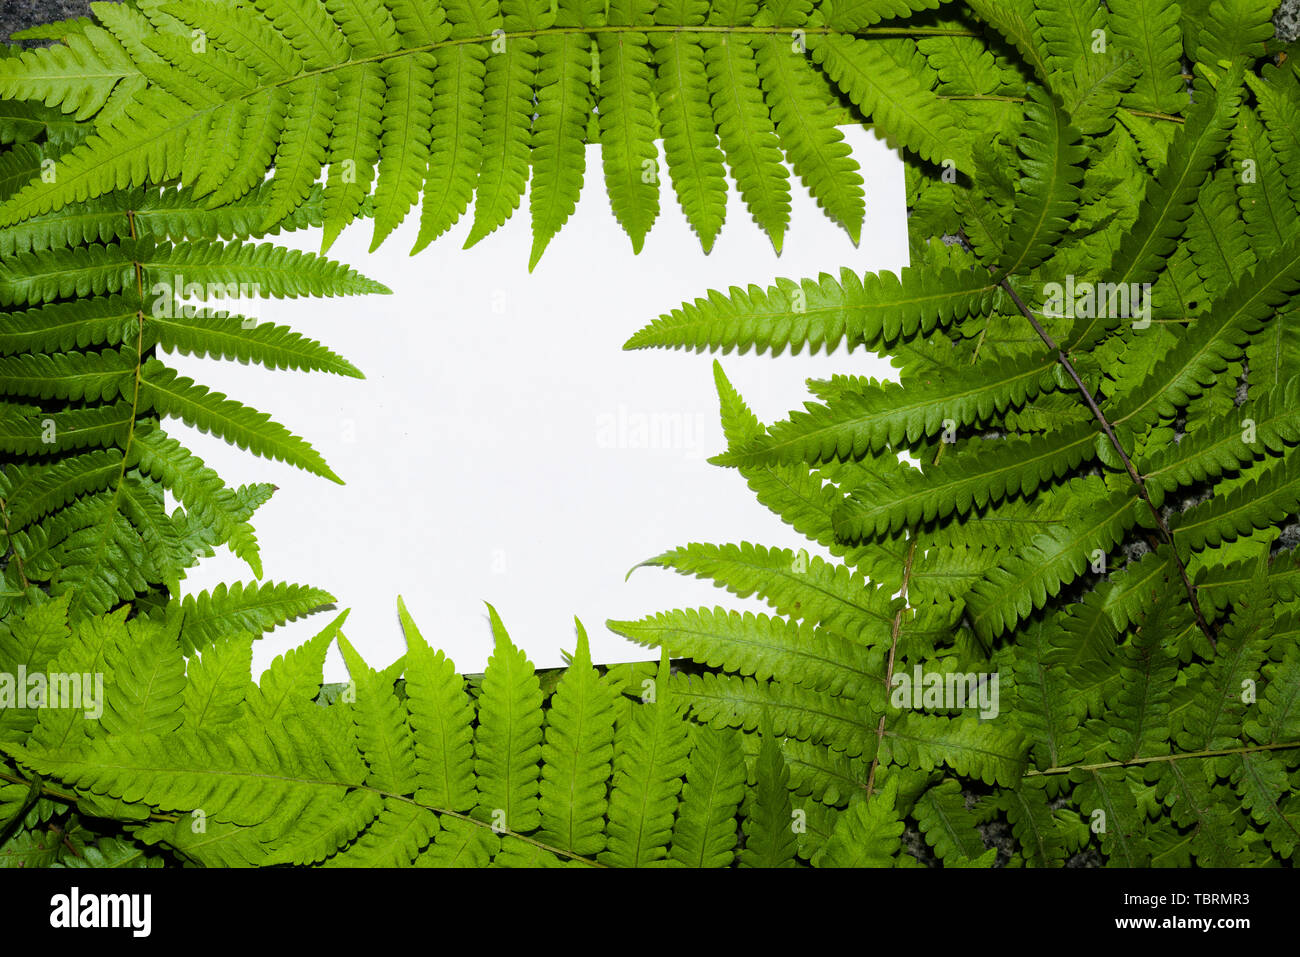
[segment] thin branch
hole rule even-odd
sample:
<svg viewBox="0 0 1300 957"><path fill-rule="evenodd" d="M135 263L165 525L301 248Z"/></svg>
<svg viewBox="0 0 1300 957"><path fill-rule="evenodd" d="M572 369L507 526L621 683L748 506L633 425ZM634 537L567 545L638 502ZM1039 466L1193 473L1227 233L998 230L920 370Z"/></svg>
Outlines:
<svg viewBox="0 0 1300 957"><path fill-rule="evenodd" d="M981 101L1023 103L1028 101L1026 97L991 94L971 94L965 95L953 94L937 95L938 99L950 101ZM1172 114L1150 111L1121 108L1125 112L1131 115L1180 124L1185 124L1185 118Z"/></svg>
<svg viewBox="0 0 1300 957"><path fill-rule="evenodd" d="M1191 752L1088 764L1055 767L1039 770L1026 771L1022 777L1028 777L1063 774L1074 770L1093 771L1113 768L1145 765L1145 764L1234 755L1241 755L1280 750L1300 749L1300 742L1284 742L1280 743L1246 746L1235 748Z"/></svg>
<svg viewBox="0 0 1300 957"><path fill-rule="evenodd" d="M1089 408L1120 457L1131 479L1137 487L1140 495L1154 517L1162 537L1170 547L1173 560L1178 570L1188 595L1199 628L1206 635L1212 646L1217 648L1217 637L1201 610L1195 588L1177 551L1171 530L1160 511L1150 497L1143 478L1133 465L1110 423L1064 351L1054 341L1004 276L999 283L1008 294L1020 312L1031 324L1042 341L1057 354L1057 359L1077 387Z"/></svg>
<svg viewBox="0 0 1300 957"><path fill-rule="evenodd" d="M917 529L911 529L908 549L905 559L900 591L904 598L904 606L896 612L891 624L891 643L888 656L885 685L887 691L891 688L896 658L896 654L902 628L902 618L908 607L906 597L912 574L917 543ZM879 763L879 755L885 732L887 715L882 713L876 730L877 744L871 763L865 787L868 800L873 793L876 773ZM973 350L971 365L975 364L982 349L988 329L987 321ZM948 447L947 443L941 443L935 454L932 464L937 465Z"/></svg>

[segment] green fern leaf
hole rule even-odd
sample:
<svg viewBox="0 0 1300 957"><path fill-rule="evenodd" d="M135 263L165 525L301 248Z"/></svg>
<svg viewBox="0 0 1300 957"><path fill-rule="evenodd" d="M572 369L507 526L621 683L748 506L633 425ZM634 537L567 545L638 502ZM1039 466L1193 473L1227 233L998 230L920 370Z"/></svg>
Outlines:
<svg viewBox="0 0 1300 957"><path fill-rule="evenodd" d="M670 851L671 859L684 867L726 867L734 860L737 841L736 814L745 792L746 776L744 761L734 732L695 725L689 727L691 743L690 756L678 811L673 827Z"/></svg>
<svg viewBox="0 0 1300 957"><path fill-rule="evenodd" d="M175 635L153 624L138 619L128 624L128 633L110 647L104 661L112 676L113 695L105 695L102 726L109 734L122 736L141 735L167 735L180 727L182 719L180 711L185 691L185 662Z"/></svg>
<svg viewBox="0 0 1300 957"><path fill-rule="evenodd" d="M253 635L235 636L207 647L199 654L191 654L186 666L184 700L180 712L183 726L191 730L207 729L217 730L237 720L250 682Z"/></svg>
<svg viewBox="0 0 1300 957"><path fill-rule="evenodd" d="M601 34L596 39L599 50L599 113L602 166L611 207L616 218L629 237L635 254L641 252L646 235L659 214L659 193L654 92L655 75L646 33L631 33L624 39ZM650 25L653 21L654 3L641 0L627 5L626 12L614 5L607 16L611 26Z"/></svg>
<svg viewBox="0 0 1300 957"><path fill-rule="evenodd" d="M139 79L140 73L121 44L103 28L86 23L79 32L57 36L66 44L24 51L19 57L0 57L0 94L8 99L40 100L48 107L56 107L81 122L100 110L117 87Z"/></svg>
<svg viewBox="0 0 1300 957"><path fill-rule="evenodd" d="M751 731L757 728L765 710L771 713L774 733L831 747L855 758L867 753L875 744L876 730L870 714L839 697L779 682L759 682L747 677L707 674L676 679L673 688L674 697L687 703L697 718L713 727L733 727Z"/></svg>
<svg viewBox="0 0 1300 957"><path fill-rule="evenodd" d="M668 658L664 653L654 685L654 700L634 710L631 719L616 729L614 740L614 779L609 800L606 850L599 855L600 862L611 866L640 867L662 861L667 857L683 774L688 768L690 741L687 724L680 720L680 708L675 689L669 679Z"/></svg>
<svg viewBox="0 0 1300 957"><path fill-rule="evenodd" d="M495 47L487 62L483 99L482 163L477 172L474 221L464 247L470 247L502 225L520 204L529 175L530 141L533 118L533 91L536 80L537 46L534 38L524 35L511 37L500 50ZM502 6L506 31L518 34L550 28L554 23L554 12L536 0L504 0Z"/></svg>
<svg viewBox="0 0 1300 957"><path fill-rule="evenodd" d="M842 539L857 540L954 513L962 514L1008 495L1027 494L1071 471L1094 454L1096 442L1090 426L1082 425L1062 430L1049 437L1010 438L998 441L993 447L950 457L926 472L902 468L880 477L880 484L872 483L859 488L835 512L835 528Z"/></svg>
<svg viewBox="0 0 1300 957"><path fill-rule="evenodd" d="M459 812L469 811L475 803L472 723L474 711L461 678L445 654L430 650L400 598L398 608L407 643L406 664L406 688L410 723L414 736L417 800L427 805ZM445 826L455 827L450 821L444 819Z"/></svg>
<svg viewBox="0 0 1300 957"><path fill-rule="evenodd" d="M934 850L936 856L948 866L954 866L963 860L972 862L981 858L986 851L973 816L966 806L964 798L956 781L946 780L927 790L918 800L912 812L926 841Z"/></svg>
<svg viewBox="0 0 1300 957"><path fill-rule="evenodd" d="M706 253L711 250L725 218L727 189L721 152L712 119L702 107L709 100L703 48L685 38L668 34L651 36L657 70L655 91L664 142L665 159L681 208ZM701 24L704 20L703 3L691 3L688 23ZM656 23L668 8L661 4L656 13Z"/></svg>
<svg viewBox="0 0 1300 957"><path fill-rule="evenodd" d="M917 78L888 56L875 53L873 43L886 43L891 41L868 41L829 34L810 47L814 59L828 75L873 122L883 133L927 161L937 165L949 160L960 172L972 169L969 153L945 105Z"/></svg>
<svg viewBox="0 0 1300 957"><path fill-rule="evenodd" d="M1258 477L1235 488L1221 499L1212 500L1181 513L1170 524L1175 533L1180 554L1236 539L1258 528L1266 528L1294 514L1300 504L1300 466L1295 455L1290 455L1268 465Z"/></svg>
<svg viewBox="0 0 1300 957"><path fill-rule="evenodd" d="M868 657L860 647L833 634L787 620L719 609L679 610L654 616L639 622L607 622L611 630L643 646L660 647L669 653L686 656L700 663L764 680L772 676L817 691L853 695L868 681L877 680Z"/></svg>
<svg viewBox="0 0 1300 957"><path fill-rule="evenodd" d="M1204 179L1227 142L1229 129L1240 106L1240 84L1234 72L1222 79L1214 96L1193 109L1171 145L1168 158L1147 190L1133 228L1126 234L1103 274L1117 284L1153 281L1175 249L1177 240L1191 212ZM1095 343L1107 329L1098 323L1098 318L1080 320L1070 337L1072 350L1084 349Z"/></svg>
<svg viewBox="0 0 1300 957"><path fill-rule="evenodd" d="M693 544L649 560L646 564L672 568L682 573L710 579L742 598L757 593L781 614L800 616L864 646L878 640L886 633L897 607L887 587L870 583L843 566L827 562L816 556L743 543L719 546Z"/></svg>
<svg viewBox="0 0 1300 957"><path fill-rule="evenodd" d="M540 793L541 840L554 847L591 858L604 849L605 783L610 774L613 746L616 692L592 667L586 631L578 624L578 646L551 699L541 756L543 766Z"/></svg>
<svg viewBox="0 0 1300 957"><path fill-rule="evenodd" d="M789 778L780 747L768 726L761 731L761 746L755 766L756 787L746 795L746 801L742 808L742 825L745 835L745 845L739 856L741 867L777 868L794 866L798 843L788 782Z"/></svg>
<svg viewBox="0 0 1300 957"><path fill-rule="evenodd" d="M474 738L475 770L478 780L478 813L483 820L516 832L533 830L540 824L538 767L537 762L542 750L542 695L537 677L525 654L513 645L494 609L488 605L496 643L494 653L489 659L478 704L478 723Z"/></svg>
<svg viewBox="0 0 1300 957"><path fill-rule="evenodd" d="M1012 218L1019 226L1012 244L998 260L1002 274L1013 274L1033 270L1049 257L1069 225L1069 216L1079 197L1079 185L1083 178L1081 134L1070 122L1056 98L1045 89L1031 86L1019 147L1026 160L1024 174Z"/></svg>
<svg viewBox="0 0 1300 957"><path fill-rule="evenodd" d="M590 84L591 60L591 38L584 34L566 33L539 37L537 115L533 130L533 168L530 194L533 240L529 261L530 272L536 266L547 245L573 213L582 185L585 166L585 146L583 139L592 107ZM580 14L571 8L570 0L561 0L556 23L563 26L581 25Z"/></svg>
<svg viewBox="0 0 1300 957"><path fill-rule="evenodd" d="M775 126L763 101L753 49L742 38L724 36L705 47L705 62L710 95L722 147L741 194L755 221L768 235L776 252L780 251L785 230L789 224L790 198L787 172L781 162L781 152ZM710 22L720 22L716 6Z"/></svg>
<svg viewBox="0 0 1300 957"><path fill-rule="evenodd" d="M914 442L955 426L975 424L1012 405L1023 405L1050 381L1045 373L1052 368L1046 358L1010 361L964 379L945 379L932 385L906 377L900 385L873 382L837 392L831 405L806 403L806 410L768 427L768 434L712 460L716 465L749 466L800 461L823 462L838 458L858 459L891 446Z"/></svg>
<svg viewBox="0 0 1300 957"><path fill-rule="evenodd" d="M770 105L777 135L793 169L828 215L845 228L856 245L859 240L864 214L862 178L841 133L821 106L829 94L825 79L808 66L804 57L782 38L766 37L752 40L760 80L764 94Z"/></svg>
<svg viewBox="0 0 1300 957"><path fill-rule="evenodd" d="M270 419L268 415L251 409L197 384L154 359L150 359L139 370L139 394L141 407L156 409L161 415L178 417L188 424L217 435L257 455L286 462L342 484L342 480L332 472L312 446Z"/></svg>
<svg viewBox="0 0 1300 957"><path fill-rule="evenodd" d="M1179 5L1162 0L1116 0L1110 7L1109 21L1117 44L1132 54L1140 65L1138 80L1126 104L1135 109L1177 114L1188 103L1181 74L1182 38L1179 26Z"/></svg>
<svg viewBox="0 0 1300 957"><path fill-rule="evenodd" d="M795 355L807 344L811 353L824 346L828 352L845 339L851 345L868 345L927 332L970 315L982 315L993 307L995 286L977 275L941 271L938 275L905 267L898 276L886 271L860 276L846 269L841 271L838 282L828 274L798 283L782 279L769 289L732 287L726 295L715 291L665 315L637 333L625 344L624 349L662 347L745 352L752 348L778 355L788 346Z"/></svg>
<svg viewBox="0 0 1300 957"><path fill-rule="evenodd" d="M261 323L235 316L196 316L192 318L175 319L150 317L146 324L147 346L157 344L169 352L176 351L192 355L259 363L271 369L319 370L364 379L360 370L318 342L297 333L284 326Z"/></svg>
<svg viewBox="0 0 1300 957"><path fill-rule="evenodd" d="M1020 779L1025 767L1025 744L1017 729L978 719L973 715L950 718L945 716L909 713L893 719L887 727L881 742L881 758L930 771L943 762L959 774L981 779L987 784L1011 786Z"/></svg>
<svg viewBox="0 0 1300 957"><path fill-rule="evenodd" d="M889 786L869 798L856 801L839 817L818 861L819 866L844 868L877 867L890 867L901 850L901 837L905 828L894 805L896 798L896 787Z"/></svg>

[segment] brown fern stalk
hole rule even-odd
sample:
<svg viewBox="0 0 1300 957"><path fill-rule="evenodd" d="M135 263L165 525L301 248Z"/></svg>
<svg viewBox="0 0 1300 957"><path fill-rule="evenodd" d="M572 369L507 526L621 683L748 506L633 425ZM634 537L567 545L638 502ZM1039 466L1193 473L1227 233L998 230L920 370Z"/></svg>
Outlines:
<svg viewBox="0 0 1300 957"><path fill-rule="evenodd" d="M1133 465L1130 458L1094 397L1065 353L1042 326L1007 279L1002 277L1000 285L1048 348L1056 352L1058 361L1075 384L1088 407L1120 457L1130 477L1154 518L1162 538L1170 547L1172 558L1179 572L1198 626L1213 647L1217 648L1217 635L1201 610L1195 589L1174 544L1172 531L1150 497L1143 478Z"/></svg>

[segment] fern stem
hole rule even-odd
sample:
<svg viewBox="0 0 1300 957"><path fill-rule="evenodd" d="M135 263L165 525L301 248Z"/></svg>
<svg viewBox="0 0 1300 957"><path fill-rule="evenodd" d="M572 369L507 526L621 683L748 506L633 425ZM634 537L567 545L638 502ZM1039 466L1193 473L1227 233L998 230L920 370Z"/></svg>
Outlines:
<svg viewBox="0 0 1300 957"><path fill-rule="evenodd" d="M0 498L0 517L3 521L7 544L12 548L11 518L6 499ZM16 548L13 548L13 557L24 591L31 586L25 574L24 563Z"/></svg>
<svg viewBox="0 0 1300 957"><path fill-rule="evenodd" d="M1123 462L1124 466L1154 518L1164 540L1170 547L1172 556L1187 592L1198 626L1213 647L1217 648L1217 637L1201 610L1195 589L1174 543L1171 529L1150 497L1143 478L1134 466L1106 417L1065 353L1046 331L1012 286L1006 276L1001 276L1000 283L1020 312L1031 324L1040 338L1049 349L1056 352L1058 361L1076 385L1084 400Z"/></svg>
<svg viewBox="0 0 1300 957"><path fill-rule="evenodd" d="M950 101L991 101L998 102L1023 103L1027 102L1027 98L1022 96L1012 96L989 94L974 94L964 95L953 94L949 95L938 95L938 99ZM1184 118L1172 114L1123 108L1128 114L1137 116L1182 124L1186 122Z"/></svg>
<svg viewBox="0 0 1300 957"><path fill-rule="evenodd" d="M907 608L906 604L895 613L891 626L891 642L884 681L887 692L892 685L897 649L902 627L902 616ZM879 752L885 734L886 724L886 714L882 713L877 726L877 747L873 755L865 787L868 800L874 791L874 783L879 761ZM909 529L910 540L907 553L905 557L900 591L906 602L906 598L914 563L917 540L915 529ZM974 365L982 349L988 329L987 320L974 348L970 365ZM932 461L932 465L938 465L948 445L941 443Z"/></svg>
<svg viewBox="0 0 1300 957"><path fill-rule="evenodd" d="M32 780L0 769L0 781L31 787L35 785L39 790L40 795L67 803L75 807L80 799L75 793L65 792L48 785L41 779ZM159 822L174 822L178 819L174 815L152 812L147 819Z"/></svg>
<svg viewBox="0 0 1300 957"><path fill-rule="evenodd" d="M1182 760L1256 753L1300 748L1300 742L1284 742L1225 749L1199 751L1088 764L1082 764L1026 771L1024 777L1064 774L1074 770L1093 771L1112 768L1134 766L1160 762L1170 762Z"/></svg>
<svg viewBox="0 0 1300 957"><path fill-rule="evenodd" d="M979 38L984 35L977 31L939 27L872 27L853 32L844 31L828 26L793 26L648 24L644 25L562 26L520 31L501 31L495 34L452 38L348 60L301 72L241 95L239 99L247 99L264 89L291 84L307 77L317 76L367 63L377 63L395 58L452 47L505 42L515 39L581 34L587 36L606 34L667 34L696 35L719 34L735 36L792 36L796 31L805 36L845 36L865 38L954 37Z"/></svg>
<svg viewBox="0 0 1300 957"><path fill-rule="evenodd" d="M899 638L901 633L902 617L906 609L906 604L895 613L891 626L891 643L888 655L885 683L887 689L891 686ZM874 781L879 762L879 753L886 730L886 714L882 712L876 729L877 746L873 755L865 787L868 799L874 791ZM912 530L902 576L901 591L905 599L911 576L917 540L915 530ZM942 454L943 445L938 452Z"/></svg>

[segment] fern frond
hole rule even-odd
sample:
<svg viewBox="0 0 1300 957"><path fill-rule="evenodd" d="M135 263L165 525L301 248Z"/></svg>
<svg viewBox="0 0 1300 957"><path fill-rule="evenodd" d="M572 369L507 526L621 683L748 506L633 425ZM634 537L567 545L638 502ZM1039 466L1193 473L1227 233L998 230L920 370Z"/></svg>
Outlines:
<svg viewBox="0 0 1300 957"><path fill-rule="evenodd" d="M708 101L708 83L703 49L683 36L652 37L657 70L655 92L663 134L665 159L683 212L706 253L711 250L725 219L727 188L721 151L715 127L704 106ZM703 4L692 4L689 22L704 23Z"/></svg>
<svg viewBox="0 0 1300 957"><path fill-rule="evenodd" d="M1021 777L1025 767L1024 742L1017 729L978 719L974 716L949 717L938 715L909 713L893 719L887 727L881 742L881 758L929 771L943 763L962 775L977 778L988 784L1011 786Z"/></svg>
<svg viewBox="0 0 1300 957"><path fill-rule="evenodd" d="M1070 211L1077 203L1083 172L1081 164L1084 154L1079 131L1072 125L1056 97L1042 87L1032 86L1025 111L1025 119L1019 141L1019 150L1025 156L1024 173L1012 217L1018 225L1012 244L998 260L1000 273L1010 275L1033 270L1051 255L1058 241L1068 228Z"/></svg>
<svg viewBox="0 0 1300 957"><path fill-rule="evenodd" d="M793 169L827 213L844 227L856 245L859 239L865 211L861 176L841 133L820 106L827 94L825 78L808 67L805 59L782 38L766 37L752 40L763 91L769 101L777 135Z"/></svg>
<svg viewBox="0 0 1300 957"><path fill-rule="evenodd" d="M761 744L755 767L756 787L747 794L742 810L742 825L745 835L745 845L739 856L740 866L771 868L794 866L798 843L794 825L794 816L788 782L789 776L780 747L768 727L761 729Z"/></svg>
<svg viewBox="0 0 1300 957"><path fill-rule="evenodd" d="M1151 488L1168 491L1217 477L1225 471L1235 470L1250 462L1261 453L1285 454L1289 446L1300 441L1300 379L1293 380L1243 407L1240 420L1226 419L1186 436L1175 445L1165 447L1136 465Z"/></svg>
<svg viewBox="0 0 1300 957"><path fill-rule="evenodd" d="M1101 556L1106 556L1136 520L1137 495L1125 489L1092 500L1081 481L1074 491L1079 508L1070 520L1036 537L1027 549L1004 561L971 590L968 600L972 610L972 623L978 634L996 636L1041 607Z"/></svg>
<svg viewBox="0 0 1300 957"><path fill-rule="evenodd" d="M646 866L666 858L683 775L688 768L690 741L687 725L679 720L679 704L676 691L669 679L668 657L664 653L654 684L654 698L633 711L631 719L616 730L614 738L614 780L609 799L607 848L599 857L600 862L615 866Z"/></svg>
<svg viewBox="0 0 1300 957"><path fill-rule="evenodd" d="M1027 861L1038 866L1052 866L1062 863L1068 854L1067 834L1050 806L1048 797L1041 779L1028 779L1013 788L1003 790L995 798L998 807L1005 812L1014 834Z"/></svg>
<svg viewBox="0 0 1300 957"><path fill-rule="evenodd" d="M537 66L537 43L531 36L522 35L506 40L503 50L494 48L487 61L483 95L482 163L476 173L474 220L466 245L471 246L503 224L520 204L529 175L530 140L533 117L533 95ZM530 0L503 0L504 28L511 33L547 29L554 24L554 13L549 6Z"/></svg>
<svg viewBox="0 0 1300 957"><path fill-rule="evenodd" d="M215 730L237 720L249 683L254 635L249 634L242 637L234 636L225 641L209 645L200 653L191 653L185 669L184 701L179 713L184 727L194 730L205 728Z"/></svg>
<svg viewBox="0 0 1300 957"><path fill-rule="evenodd" d="M946 780L926 790L911 811L927 843L934 849L935 855L947 865L953 866L962 861L974 862L982 858L986 852L974 818L967 806L956 781Z"/></svg>
<svg viewBox="0 0 1300 957"><path fill-rule="evenodd" d="M474 737L475 770L478 780L478 813L495 825L515 831L532 831L540 822L537 762L542 750L542 694L533 667L523 652L513 645L494 609L488 605L496 646L488 663L478 704L478 723Z"/></svg>
<svg viewBox="0 0 1300 957"><path fill-rule="evenodd" d="M1222 79L1214 95L1192 109L1183 127L1177 131L1167 160L1148 187L1133 228L1126 233L1103 275L1115 283L1149 282L1155 279L1170 256L1196 201L1199 188L1228 141L1228 132L1240 105L1240 84L1236 74L1231 73ZM1093 344L1106 329L1095 319L1079 320L1070 337L1071 349L1080 350Z"/></svg>
<svg viewBox="0 0 1300 957"><path fill-rule="evenodd" d="M1283 305L1294 290L1300 287L1300 240L1295 240L1258 265L1253 274L1238 279L1190 329L1172 350L1161 358L1149 375L1136 382L1126 382L1113 399L1126 411L1116 419L1124 432L1131 435L1156 422L1159 417L1171 415L1215 380L1228 364L1241 355L1249 338L1279 306Z"/></svg>
<svg viewBox="0 0 1300 957"><path fill-rule="evenodd" d="M533 169L530 187L530 211L532 219L533 243L529 259L530 270L536 266L550 241L573 213L582 185L585 166L585 149L583 138L592 106L590 89L591 39L585 34L566 33L539 38L537 115L533 130ZM560 0L557 24L576 25L577 17L571 6L577 6L579 0Z"/></svg>
<svg viewBox="0 0 1300 957"><path fill-rule="evenodd" d="M610 775L613 747L616 691L592 668L586 631L578 624L578 647L552 695L541 755L543 768L540 789L541 840L555 847L591 858L604 849L605 782Z"/></svg>
<svg viewBox="0 0 1300 957"><path fill-rule="evenodd" d="M655 73L646 34L635 33L628 36L628 42L604 34L596 36L599 54L598 104L602 166L611 209L631 241L633 252L640 253L646 236L659 214L659 193L654 94ZM642 1L620 8L616 5L610 9L608 16L611 26L647 25L653 21L654 3Z"/></svg>
<svg viewBox="0 0 1300 957"><path fill-rule="evenodd" d="M607 626L616 633L646 647L659 647L672 654L686 656L705 665L764 680L773 677L813 690L852 696L868 681L879 679L863 649L830 633L783 619L716 608L668 612L637 622L609 621Z"/></svg>
<svg viewBox="0 0 1300 957"><path fill-rule="evenodd" d="M1035 21L1042 39L1046 63L1053 73L1069 72L1092 54L1096 42L1095 31L1103 29L1103 11L1099 3L1077 3L1072 0L1040 0L1034 4Z"/></svg>
<svg viewBox="0 0 1300 957"><path fill-rule="evenodd" d="M892 620L898 605L887 589L840 565L787 549L772 549L748 543L733 545L692 544L663 554L644 563L711 580L740 597L756 594L783 615L797 615L864 646L880 639Z"/></svg>
<svg viewBox="0 0 1300 957"><path fill-rule="evenodd" d="M441 652L430 649L399 597L398 609L407 643L405 680L410 724L414 737L417 798L430 806L461 812L469 810L475 802L473 730L474 710L461 677L456 674L454 664Z"/></svg>
<svg viewBox="0 0 1300 957"><path fill-rule="evenodd" d="M1266 528L1296 513L1300 506L1300 464L1296 455L1289 455L1268 465L1258 477L1232 490L1221 500L1211 500L1178 515L1171 524L1181 554L1247 535L1258 528Z"/></svg>
<svg viewBox="0 0 1300 957"><path fill-rule="evenodd" d="M1293 204L1300 203L1300 174L1296 172L1300 161L1300 137L1295 128L1300 122L1300 93L1295 82L1283 80L1274 86L1248 73L1245 78L1255 96L1259 115L1263 122L1277 165L1282 173Z"/></svg>
<svg viewBox="0 0 1300 957"><path fill-rule="evenodd" d="M1126 103L1135 109L1168 113L1179 113L1188 101L1181 75L1182 37L1179 27L1179 6L1164 0L1116 0L1110 6L1109 22L1118 44L1134 56L1140 67L1137 82Z"/></svg>
<svg viewBox="0 0 1300 957"><path fill-rule="evenodd" d="M57 108L81 122L101 110L118 85L134 84L141 79L139 71L122 45L107 30L86 22L79 31L55 36L64 44L24 51L17 57L0 57L0 94L7 99L40 100L46 107Z"/></svg>
<svg viewBox="0 0 1300 957"><path fill-rule="evenodd" d="M332 641L349 613L345 611L305 644L289 650L276 658L255 687L249 689L244 702L245 713L259 721L268 723L276 721L285 714L301 711L305 706L313 704L320 691L326 654Z"/></svg>
<svg viewBox="0 0 1300 957"><path fill-rule="evenodd" d="M155 625L137 620L128 626L128 632L110 646L104 660L112 676L113 695L105 695L102 727L113 735L168 735L181 725L181 708L185 686L185 662L175 635Z"/></svg>
<svg viewBox="0 0 1300 957"><path fill-rule="evenodd" d="M775 126L763 100L754 52L744 38L723 36L705 47L705 62L711 101L723 150L741 194L755 221L771 239L774 249L780 251L785 230L789 223L790 197L787 172L781 162L781 152ZM720 23L716 6L710 22Z"/></svg>
<svg viewBox="0 0 1300 957"><path fill-rule="evenodd" d="M899 275L886 271L859 276L845 268L837 280L827 274L798 283L783 279L765 290L753 285L745 290L733 286L726 295L713 290L707 299L698 299L664 315L629 339L624 349L660 347L747 352L750 348L778 355L788 346L795 355L807 344L811 353L824 346L828 352L845 339L850 346L909 337L972 315L984 315L993 305L996 286L976 274L932 273L905 267Z"/></svg>
<svg viewBox="0 0 1300 957"><path fill-rule="evenodd" d="M792 413L789 419L769 425L766 435L714 458L714 465L749 466L800 461L822 462L834 459L857 459L891 446L913 442L950 428L975 424L1012 405L1022 405L1050 383L1050 357L1026 360L1013 360L962 379L945 379L933 384L906 377L900 384L867 382L860 387L838 390L831 404L805 404L806 411Z"/></svg>
<svg viewBox="0 0 1300 957"><path fill-rule="evenodd" d="M819 859L819 865L823 867L851 868L891 866L901 847L901 837L905 828L894 806L896 788L888 787L870 798L855 801L840 815Z"/></svg>
<svg viewBox="0 0 1300 957"><path fill-rule="evenodd" d="M1096 441L1090 426L1080 425L1043 437L1009 438L997 441L992 447L949 457L924 473L914 469L900 469L856 490L835 512L835 529L840 538L854 540L880 535L955 512L961 514L1008 495L1026 495L1068 473L1094 454Z"/></svg>
<svg viewBox="0 0 1300 957"><path fill-rule="evenodd" d="M334 474L311 445L271 420L267 414L254 410L196 383L155 359L150 359L139 370L139 396L142 407L156 409L161 415L178 417L190 425L219 436L240 447L267 458L283 461L342 484L342 480Z"/></svg>
<svg viewBox="0 0 1300 957"><path fill-rule="evenodd" d="M671 859L680 866L699 867L728 866L734 858L738 838L736 816L745 791L746 775L744 759L738 745L736 732L697 725L690 725L691 750L669 852Z"/></svg>
<svg viewBox="0 0 1300 957"><path fill-rule="evenodd" d="M366 782L376 788L394 794L414 792L416 782L413 757L414 751L414 738L404 709L394 693L392 683L382 674L369 667L343 635L339 634L336 639L355 690L355 700L350 711L351 722L361 754L367 766Z"/></svg>
<svg viewBox="0 0 1300 957"><path fill-rule="evenodd" d="M928 162L939 165L949 160L959 172L972 169L970 155L956 124L946 105L935 96L932 90L886 53L878 52L881 46L895 41L869 41L831 34L817 40L810 48L813 58L883 134Z"/></svg>
<svg viewBox="0 0 1300 957"><path fill-rule="evenodd" d="M771 714L774 733L831 747L852 757L861 756L874 746L876 729L869 713L838 697L779 682L758 682L752 678L706 673L700 676L682 677L674 681L673 696L686 702L699 719L713 727L733 727L751 731L757 728L765 710Z"/></svg>

